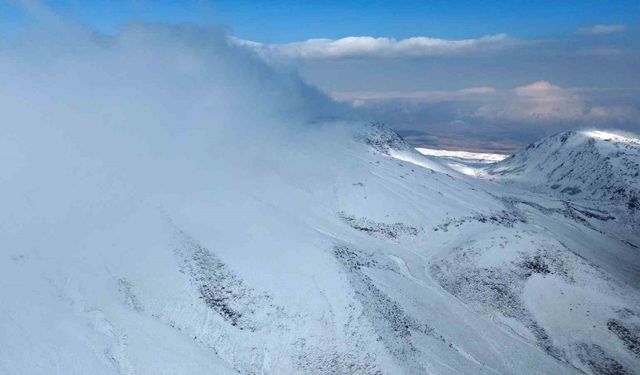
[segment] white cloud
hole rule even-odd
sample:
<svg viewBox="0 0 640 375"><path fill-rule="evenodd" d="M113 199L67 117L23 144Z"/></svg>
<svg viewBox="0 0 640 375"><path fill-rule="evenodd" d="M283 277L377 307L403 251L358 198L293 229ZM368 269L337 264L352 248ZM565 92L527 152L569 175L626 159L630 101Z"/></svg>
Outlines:
<svg viewBox="0 0 640 375"><path fill-rule="evenodd" d="M538 81L529 84L517 87L511 90L497 90L491 87L474 87L451 91L408 91L334 92L330 95L336 100L349 103L355 106L360 106L382 102L398 102L420 104L430 104L442 102L464 103L471 103L473 109L472 116L488 119L497 119L517 121L528 120L571 120L590 115L603 117L613 113L607 107L598 107L590 108L585 105L583 99L573 92L554 85L546 81Z"/></svg>
<svg viewBox="0 0 640 375"><path fill-rule="evenodd" d="M333 99L356 107L385 109L394 112L393 108L412 113L424 111L426 115L432 115L443 119L454 120L462 118L514 124L555 124L614 122L636 123L640 117L637 109L627 104L609 100L607 90L587 89L569 89L554 85L547 81L537 81L510 89L497 89L485 86L446 91L337 91L330 93Z"/></svg>
<svg viewBox="0 0 640 375"><path fill-rule="evenodd" d="M422 57L463 54L505 47L514 41L503 34L485 36L473 39L450 40L420 36L404 39L364 36L354 36L337 39L311 39L304 41L285 44L264 44L235 38L231 38L234 43L246 46L255 50L260 54L267 57L281 57L293 59L316 60L362 58L382 58L386 59Z"/></svg>
<svg viewBox="0 0 640 375"><path fill-rule="evenodd" d="M515 96L513 98L511 105L506 108L507 111L512 111L512 115L521 118L560 119L569 119L582 116L585 110L585 107L581 98L576 95L546 81L539 81L527 85L518 87L514 89Z"/></svg>
<svg viewBox="0 0 640 375"><path fill-rule="evenodd" d="M489 94L494 94L497 90L491 87L483 86L481 87L476 87L468 88L456 91L459 92L457 93L468 95Z"/></svg>
<svg viewBox="0 0 640 375"><path fill-rule="evenodd" d="M476 112L475 116L491 119L499 119L517 121L535 120L540 121L584 121L588 122L605 120L612 121L630 121L637 115L637 111L627 106L592 104L587 101L574 90L566 89L553 85L546 81L539 81L526 85L517 87L511 91L505 93L497 100L492 101L480 107Z"/></svg>
<svg viewBox="0 0 640 375"><path fill-rule="evenodd" d="M517 120L565 120L578 118L584 115L585 107L582 99L576 95L546 81L539 81L526 85L517 87L510 92L506 92L500 100L490 102L482 106L476 111L476 115L483 118Z"/></svg>
<svg viewBox="0 0 640 375"><path fill-rule="evenodd" d="M617 105L615 106L595 106L589 109L588 117L592 119L599 119L608 120L606 119L620 120L637 121L640 117L640 115L636 109L628 106Z"/></svg>
<svg viewBox="0 0 640 375"><path fill-rule="evenodd" d="M577 34L586 35L599 35L617 33L622 32L626 30L626 25L613 24L607 25L599 24L601 25L594 25L592 26L579 28L576 32Z"/></svg>
<svg viewBox="0 0 640 375"><path fill-rule="evenodd" d="M356 105L361 105L367 102L376 101L395 100L430 103L439 102L456 101L475 98L479 96L491 95L496 93L496 89L489 87L474 87L451 91L370 91L332 92L331 97L335 100L350 103Z"/></svg>
<svg viewBox="0 0 640 375"><path fill-rule="evenodd" d="M609 46L598 46L594 47L588 47L576 50L576 54L579 56L592 57L600 58L623 57L626 52L625 50L617 47Z"/></svg>

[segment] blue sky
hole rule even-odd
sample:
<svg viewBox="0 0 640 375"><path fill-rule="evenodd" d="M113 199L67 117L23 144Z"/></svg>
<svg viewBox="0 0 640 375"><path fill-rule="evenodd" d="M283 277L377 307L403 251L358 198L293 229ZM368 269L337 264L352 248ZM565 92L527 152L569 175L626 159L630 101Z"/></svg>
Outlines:
<svg viewBox="0 0 640 375"><path fill-rule="evenodd" d="M222 20L228 22L239 35L256 40L268 39L274 42L286 42L317 37L336 38L352 35L368 35L404 38L416 35L427 35L442 38L453 39L474 37L487 34L506 33L523 37L536 37L567 33L584 24L637 22L640 17L640 1L568 1L564 0L548 1L470 1L466 0L432 1L368 1L364 0L336 1L330 0L319 2L273 1L257 6L252 1L219 1L216 6Z"/></svg>
<svg viewBox="0 0 640 375"><path fill-rule="evenodd" d="M426 1L333 0L313 1L280 0L264 1L228 0L219 1L119 0L49 0L42 2L50 8L67 14L99 31L112 33L123 24L134 20L225 24L236 36L262 42L280 43L315 38L337 38L354 35L366 35L404 38L416 35L426 35L448 39L470 38L488 34L506 33L521 38L546 37L567 34L584 25L601 24L634 24L640 21L640 1L628 0L599 1L585 0L525 1L521 0L501 1L438 0ZM2 31L10 30L25 20L14 0L9 0L0 5Z"/></svg>

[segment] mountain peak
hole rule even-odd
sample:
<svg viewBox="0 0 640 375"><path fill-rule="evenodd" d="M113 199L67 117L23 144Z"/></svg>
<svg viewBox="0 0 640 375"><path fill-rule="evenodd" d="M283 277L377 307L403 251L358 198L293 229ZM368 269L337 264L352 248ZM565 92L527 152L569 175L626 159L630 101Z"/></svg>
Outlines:
<svg viewBox="0 0 640 375"><path fill-rule="evenodd" d="M530 187L539 192L549 193L561 199L570 199L592 204L608 204L627 207L631 216L638 216L638 200L640 196L640 138L613 131L586 130L565 132L544 138L530 145L524 150L488 168L487 172L492 178Z"/></svg>

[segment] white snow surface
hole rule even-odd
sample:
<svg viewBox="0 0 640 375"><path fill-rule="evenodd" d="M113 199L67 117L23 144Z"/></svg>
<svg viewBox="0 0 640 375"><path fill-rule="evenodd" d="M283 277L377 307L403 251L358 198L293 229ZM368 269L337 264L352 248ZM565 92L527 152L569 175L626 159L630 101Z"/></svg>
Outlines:
<svg viewBox="0 0 640 375"><path fill-rule="evenodd" d="M474 161L479 162L490 163L499 161L503 160L509 156L504 154L490 153L475 152L454 150L444 150L421 147L418 147L415 149L423 155L436 156L445 158L460 159L473 162Z"/></svg>
<svg viewBox="0 0 640 375"><path fill-rule="evenodd" d="M7 119L0 132L2 158L0 234L0 374L153 374L637 374L640 367L640 241L636 233L617 229L629 222L612 209L627 212L621 197L596 210L564 196L537 187L529 161L548 157L533 149L487 168L494 179L471 177L452 170L445 160L420 155L388 128L339 119L341 109L290 75L274 71L215 31L139 24L106 41L67 35L56 44L42 35L2 49L0 68L10 79L0 85L1 108ZM544 151L556 147L558 162L568 169L583 141L537 148ZM617 184L633 183L622 161L611 172ZM613 141L595 138L595 148L615 154ZM512 173L524 183L510 183ZM602 194L593 185L588 195ZM44 68L39 53L49 57Z"/></svg>
<svg viewBox="0 0 640 375"><path fill-rule="evenodd" d="M445 165L450 169L459 173L466 175L479 177L484 175L487 164L489 164L501 161L508 157L509 155L490 153L485 153L462 151L441 150L419 147L415 149L420 153L428 157L437 157L440 161L440 163Z"/></svg>

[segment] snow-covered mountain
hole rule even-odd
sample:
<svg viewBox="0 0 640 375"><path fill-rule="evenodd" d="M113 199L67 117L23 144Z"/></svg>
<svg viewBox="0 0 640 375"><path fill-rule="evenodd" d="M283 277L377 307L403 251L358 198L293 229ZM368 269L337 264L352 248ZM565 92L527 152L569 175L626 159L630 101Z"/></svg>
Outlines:
<svg viewBox="0 0 640 375"><path fill-rule="evenodd" d="M581 203L594 208L599 208L605 211L614 211L613 214L592 212L605 220L614 220L616 216L625 216L637 230L640 219L640 139L631 135L626 135L613 132L591 130L566 132L545 138L530 145L524 150L501 162L487 168L488 174L493 178L549 194L558 198Z"/></svg>
<svg viewBox="0 0 640 375"><path fill-rule="evenodd" d="M523 183L507 183L510 166L520 155L489 168L495 179L466 176L436 156L423 156L388 129L345 118L323 96L287 74L279 74L221 36L197 29L138 26L108 40L74 39L73 49L45 42L46 48L0 54L0 67L11 80L0 84L1 109L8 120L1 129L2 158L0 236L0 374L9 374L501 374L637 374L640 367L640 241L635 233L605 230L619 221L606 219L595 209L572 201L578 194L563 196ZM48 56L47 73L34 76L42 68L41 59L28 59L33 50ZM582 143L566 141L564 155L575 155ZM635 173L620 167L611 174L622 182L621 173ZM524 166L518 177L535 182ZM629 203L612 199L611 207Z"/></svg>

